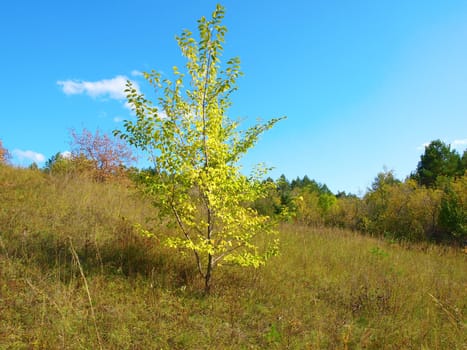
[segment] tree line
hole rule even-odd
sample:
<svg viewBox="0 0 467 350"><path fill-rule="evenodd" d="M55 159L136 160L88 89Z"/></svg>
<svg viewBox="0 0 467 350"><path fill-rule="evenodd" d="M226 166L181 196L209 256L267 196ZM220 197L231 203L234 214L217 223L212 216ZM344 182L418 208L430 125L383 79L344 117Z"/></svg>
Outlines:
<svg viewBox="0 0 467 350"><path fill-rule="evenodd" d="M275 181L268 179L274 185L267 198L255 203L257 210L271 216L281 215L289 220L309 225L342 227L374 235L379 235L398 240L423 241L464 244L467 238L467 149L462 155L440 140L434 140L426 147L414 172L403 181L397 179L392 171L383 171L376 176L372 184L363 197L341 192L334 194L324 185L310 179L306 176L290 181L283 175Z"/></svg>
<svg viewBox="0 0 467 350"><path fill-rule="evenodd" d="M464 244L467 239L467 149L462 155L440 140L434 140L426 147L414 172L403 181L397 179L392 171L384 171L377 174L371 186L362 197L343 192L332 193L328 187L306 176L290 180L284 175L275 180L271 178L264 180L267 190L267 195L249 204L260 213L278 220L285 220L313 226L328 226L345 228L373 235L384 236L391 239L415 241L429 241L447 243ZM85 176L91 177L97 181L113 181L131 178L138 179L153 169L142 170L131 166L136 159L131 150L126 144L117 139L98 131L94 133L84 129L81 133L71 129L71 152L66 154L58 153L47 160L41 171L50 175ZM7 149L3 147L0 140L0 163L8 163L11 157ZM30 168L38 168L34 163Z"/></svg>

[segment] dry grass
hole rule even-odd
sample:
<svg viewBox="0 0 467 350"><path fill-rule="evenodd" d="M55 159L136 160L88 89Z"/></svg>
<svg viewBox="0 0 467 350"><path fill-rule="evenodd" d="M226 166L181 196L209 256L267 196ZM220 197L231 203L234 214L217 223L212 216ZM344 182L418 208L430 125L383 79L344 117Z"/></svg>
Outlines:
<svg viewBox="0 0 467 350"><path fill-rule="evenodd" d="M112 183L98 184L84 179L47 177L38 172L2 167L0 175L0 349L95 349L101 344L104 349L461 349L467 349L467 255L455 249L428 245L398 245L349 232L332 229L313 229L288 225L281 226L282 254L260 270L226 267L217 271L211 297L202 296L202 283L196 275L190 257L179 257L176 251L167 250L155 240L145 239L136 233L132 223L139 222L156 231L162 229L152 220L146 221L154 214L150 205L140 198L131 187Z"/></svg>

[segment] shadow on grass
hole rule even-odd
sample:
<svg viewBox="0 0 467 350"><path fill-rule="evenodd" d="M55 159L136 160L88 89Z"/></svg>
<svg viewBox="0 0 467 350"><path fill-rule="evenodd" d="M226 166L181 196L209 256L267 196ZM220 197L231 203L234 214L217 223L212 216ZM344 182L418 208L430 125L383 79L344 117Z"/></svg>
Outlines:
<svg viewBox="0 0 467 350"><path fill-rule="evenodd" d="M155 240L142 237L132 232L117 233L114 237L108 238L99 242L82 239L73 239L48 232L36 232L21 234L2 234L3 251L9 258L19 260L28 265L34 265L44 271L57 275L62 282L66 283L79 276L79 269L71 251L72 245L76 252L83 270L87 277L98 275L110 276L115 275L124 276L129 279L140 278L145 279L155 287L169 289L192 288L197 282L198 278L197 271L188 259L180 258L177 253L160 246Z"/></svg>

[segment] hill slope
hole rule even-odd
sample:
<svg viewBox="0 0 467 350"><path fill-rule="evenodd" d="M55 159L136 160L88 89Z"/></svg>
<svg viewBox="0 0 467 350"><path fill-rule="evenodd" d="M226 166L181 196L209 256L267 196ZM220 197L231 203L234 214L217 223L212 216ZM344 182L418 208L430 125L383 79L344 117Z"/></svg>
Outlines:
<svg viewBox="0 0 467 350"><path fill-rule="evenodd" d="M135 231L133 223L141 223L156 232L165 228L157 226L151 206L128 184L96 183L83 178L49 177L37 171L0 167L0 348L73 349L84 348L127 349L197 349L201 348L250 349L274 348L281 349L351 349L464 349L467 342L467 256L459 250L428 245L402 246L341 230L315 229L288 224L281 227L281 256L274 258L266 267L256 270L225 266L215 277L213 294L206 298L199 292L202 288L189 257L182 257L162 246L157 240L140 237Z"/></svg>

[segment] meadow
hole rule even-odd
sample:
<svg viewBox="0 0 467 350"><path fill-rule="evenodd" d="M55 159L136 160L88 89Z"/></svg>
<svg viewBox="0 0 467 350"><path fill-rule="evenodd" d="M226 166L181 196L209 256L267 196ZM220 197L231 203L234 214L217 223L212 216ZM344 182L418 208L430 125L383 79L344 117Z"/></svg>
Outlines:
<svg viewBox="0 0 467 350"><path fill-rule="evenodd" d="M226 266L216 270L211 295L205 296L192 257L164 247L156 232L171 233L157 221L152 204L140 194L129 181L97 182L82 176L52 176L36 170L0 166L0 349L342 349L467 349L467 254L459 248L423 243L407 243L391 241L337 228L311 227L289 222L280 224L281 254L271 259L266 266L257 269ZM156 238L142 237L135 228L137 222L156 233Z"/></svg>

